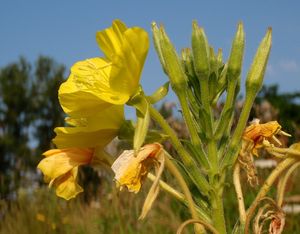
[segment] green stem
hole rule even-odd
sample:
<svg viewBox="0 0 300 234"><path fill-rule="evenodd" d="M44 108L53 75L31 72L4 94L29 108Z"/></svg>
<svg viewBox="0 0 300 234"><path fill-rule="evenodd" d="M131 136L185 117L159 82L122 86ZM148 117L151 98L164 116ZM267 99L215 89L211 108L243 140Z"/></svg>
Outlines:
<svg viewBox="0 0 300 234"><path fill-rule="evenodd" d="M234 101L236 96L235 93L236 85L236 81L231 81L228 85L226 101L225 102L221 115L217 124L217 128L215 129L220 129L218 128L224 129L224 132L221 132L214 138L218 139L222 137L228 128L230 129L232 123L230 123L232 118L224 119L225 115L225 114L228 110L234 106Z"/></svg>
<svg viewBox="0 0 300 234"><path fill-rule="evenodd" d="M207 195L209 190L210 190L210 186L205 178L200 174L200 170L197 166L195 162L189 153L186 151L177 137L175 132L174 131L168 124L166 121L156 109L151 105L149 105L150 114L155 121L158 122L161 127L167 135L169 135L170 139L172 142L173 146L178 153L181 157L186 168L188 168L187 173L188 173L195 184L204 195Z"/></svg>
<svg viewBox="0 0 300 234"><path fill-rule="evenodd" d="M239 210L240 228L239 230L242 232L243 231L246 219L246 212L245 207L243 194L240 179L240 165L237 161L237 163L235 163L233 174L233 181L237 197Z"/></svg>
<svg viewBox="0 0 300 234"><path fill-rule="evenodd" d="M226 234L226 228L224 215L224 211L223 202L222 193L219 192L223 189L220 190L220 191L217 190L210 194L211 196L210 195L212 210L212 218L214 227L217 229L220 234Z"/></svg>
<svg viewBox="0 0 300 234"><path fill-rule="evenodd" d="M208 157L210 160L212 177L213 177L217 174L218 174L219 170L219 165L217 149L216 143L214 139L210 139L208 143ZM211 178L211 181L212 183L212 179L214 178Z"/></svg>
<svg viewBox="0 0 300 234"><path fill-rule="evenodd" d="M255 99L256 94L254 93L249 93L247 94L246 95L245 102L236 128L234 132L231 140L228 147L227 152L222 162L222 168L227 167L225 166L232 165L235 161L237 156L240 149L240 144L243 133L246 126L253 103Z"/></svg>
<svg viewBox="0 0 300 234"><path fill-rule="evenodd" d="M286 159L279 163L266 180L258 193L255 199L247 211L247 215L245 225L245 233L249 233L249 227L251 219L252 216L258 204L266 195L270 189L274 182L281 174L286 169L297 161L295 158L286 158Z"/></svg>
<svg viewBox="0 0 300 234"><path fill-rule="evenodd" d="M192 218L194 219L198 219L198 215L196 210L195 207L196 207L190 191L184 179L181 174L177 168L168 157L165 157L166 162L166 166L173 175L177 180L187 200L187 203L191 213ZM195 232L198 233L204 233L205 231L204 227L201 225L195 225Z"/></svg>
<svg viewBox="0 0 300 234"><path fill-rule="evenodd" d="M291 165L297 161L295 158L288 158L279 163L266 180L261 188L252 204L254 204L258 202L260 200L267 194L271 187L274 182L281 173ZM250 207L248 210L251 210L252 205ZM248 214L249 211L247 211Z"/></svg>
<svg viewBox="0 0 300 234"><path fill-rule="evenodd" d="M285 174L283 178L281 179L279 185L278 183L277 200L277 204L280 208L282 206L283 202L284 195L287 183L289 178L294 171L300 166L300 162L297 162L289 168L287 172Z"/></svg>
<svg viewBox="0 0 300 234"><path fill-rule="evenodd" d="M179 201L183 203L188 206L187 201L187 200L183 194L179 192L164 181L160 180L159 183L160 186L163 190L171 195ZM197 210L199 217L205 221L205 222L212 223L212 221L210 217L201 209L197 206L194 208ZM147 176L148 179L155 182L156 176L151 173L148 173Z"/></svg>
<svg viewBox="0 0 300 234"><path fill-rule="evenodd" d="M190 134L192 143L198 148L202 148L201 140L200 139L195 126L193 118L192 118L191 114L186 97L180 93L177 94L178 98L181 105L183 115Z"/></svg>

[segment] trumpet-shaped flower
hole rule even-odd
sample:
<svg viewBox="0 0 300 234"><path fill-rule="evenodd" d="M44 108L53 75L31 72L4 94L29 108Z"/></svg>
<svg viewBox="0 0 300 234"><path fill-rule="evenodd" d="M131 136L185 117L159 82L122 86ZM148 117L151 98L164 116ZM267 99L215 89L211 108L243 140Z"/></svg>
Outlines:
<svg viewBox="0 0 300 234"><path fill-rule="evenodd" d="M105 53L105 58L93 58L75 63L71 69L71 74L66 82L62 84L59 90L59 97L61 105L66 113L75 117L82 116L82 111L87 116L93 114L96 109L103 109L113 104L118 105L123 105L137 92L139 85L139 81L143 66L149 47L149 41L147 33L142 29L137 27L127 28L125 24L119 20L115 20L110 28L97 32L96 38L100 48Z"/></svg>
<svg viewBox="0 0 300 234"><path fill-rule="evenodd" d="M67 200L75 197L79 193L83 191L81 187L77 182L78 166L88 164L91 162L94 154L94 150L89 148L67 148L65 149L55 149L49 150L44 153L45 158L38 164L38 168L42 171L45 176L46 182L49 182L49 186L53 186L56 187L56 192L57 196L61 197Z"/></svg>
<svg viewBox="0 0 300 234"><path fill-rule="evenodd" d="M67 118L67 122L74 127L59 127L55 129L57 135L53 141L59 149L50 150L44 153L45 158L39 163L38 167L43 173L50 186L53 185L56 187L56 194L68 200L74 197L84 190L78 185L77 180L78 166L91 163L93 161L101 160L103 149L113 138L117 136L120 127L124 120L124 115L123 106L118 105L114 105L94 115L84 118Z"/></svg>

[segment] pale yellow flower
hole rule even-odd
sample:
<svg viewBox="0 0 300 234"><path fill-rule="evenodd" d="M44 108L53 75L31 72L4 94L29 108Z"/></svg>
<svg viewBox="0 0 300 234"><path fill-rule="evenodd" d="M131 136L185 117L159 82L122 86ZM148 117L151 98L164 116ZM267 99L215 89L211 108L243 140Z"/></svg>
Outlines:
<svg viewBox="0 0 300 234"><path fill-rule="evenodd" d="M165 158L165 154L163 149L161 145L157 143L152 144L148 144L143 147L137 152L133 150L125 150L112 165L112 169L115 173L115 178L117 185L121 189L125 187L131 192L135 193L139 192L142 184L148 173L153 166L156 171L156 178L153 183L151 187L145 200L141 214L139 218L141 219L145 218L157 196L159 192L159 181L164 168Z"/></svg>
<svg viewBox="0 0 300 234"><path fill-rule="evenodd" d="M117 159L112 165L112 169L115 173L115 179L117 183L121 188L125 187L131 192L137 193L140 189L143 181L147 175L151 167L158 165L160 158L161 160L162 146L157 143L155 144L148 144L143 147L135 154L134 150L125 150Z"/></svg>
<svg viewBox="0 0 300 234"><path fill-rule="evenodd" d="M75 117L82 116L83 112L87 116L93 114L95 110L103 109L113 104L118 105L123 105L136 93L139 87L139 82L142 70L149 46L148 34L142 29L137 27L127 28L125 24L119 20L115 20L110 28L97 32L96 38L100 48L105 53L105 58L93 58L75 63L71 69L71 74L67 81L60 86L59 93L59 99L62 107L66 113Z"/></svg>

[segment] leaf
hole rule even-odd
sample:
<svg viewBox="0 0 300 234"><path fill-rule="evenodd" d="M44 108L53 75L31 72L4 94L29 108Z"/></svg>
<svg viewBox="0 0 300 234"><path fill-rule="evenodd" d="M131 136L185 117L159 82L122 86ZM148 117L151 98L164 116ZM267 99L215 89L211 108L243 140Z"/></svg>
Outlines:
<svg viewBox="0 0 300 234"><path fill-rule="evenodd" d="M134 140L133 147L134 145L134 150L138 151L143 144L145 140L148 131L150 120L149 105L147 102L147 106L143 113L139 110L138 109L136 110L137 122L135 131L134 136Z"/></svg>
<svg viewBox="0 0 300 234"><path fill-rule="evenodd" d="M220 139L225 132L231 119L234 109L233 107L228 109L227 109L223 115L221 117L215 131L214 136L215 139Z"/></svg>

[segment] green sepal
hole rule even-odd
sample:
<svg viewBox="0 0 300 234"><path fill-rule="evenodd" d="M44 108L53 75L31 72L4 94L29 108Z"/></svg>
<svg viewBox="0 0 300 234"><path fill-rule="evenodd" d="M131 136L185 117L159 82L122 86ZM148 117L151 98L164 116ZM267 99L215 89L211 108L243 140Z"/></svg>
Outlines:
<svg viewBox="0 0 300 234"><path fill-rule="evenodd" d="M150 120L149 105L147 102L146 109L141 112L137 107L136 111L137 121L134 136L133 143L133 147L135 151L138 151L143 144L144 144L145 140L148 131Z"/></svg>
<svg viewBox="0 0 300 234"><path fill-rule="evenodd" d="M119 140L125 141L128 143L133 145L133 140L135 131L135 127L132 120L126 120L122 125L119 131L118 136ZM155 142L161 143L167 140L170 137L167 135L162 133L161 131L157 130L148 129L148 132L145 139L144 143L147 144Z"/></svg>
<svg viewBox="0 0 300 234"><path fill-rule="evenodd" d="M169 84L170 82L169 81L167 82L156 90L151 96L147 96L147 100L152 104L154 104L161 100L168 94L169 88Z"/></svg>
<svg viewBox="0 0 300 234"><path fill-rule="evenodd" d="M135 151L138 151L142 145L143 145L148 131L150 120L149 104L142 90L142 88L140 88L138 92L126 103L129 105L135 107L137 119L136 126L133 139L133 147Z"/></svg>

